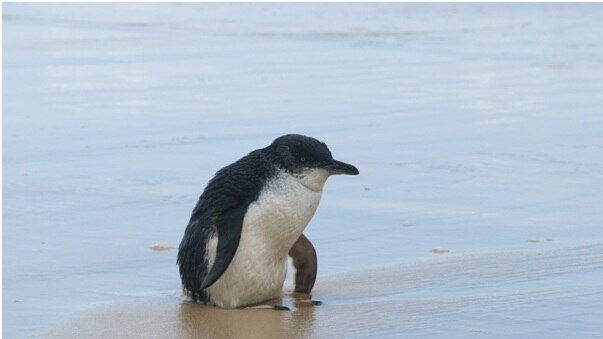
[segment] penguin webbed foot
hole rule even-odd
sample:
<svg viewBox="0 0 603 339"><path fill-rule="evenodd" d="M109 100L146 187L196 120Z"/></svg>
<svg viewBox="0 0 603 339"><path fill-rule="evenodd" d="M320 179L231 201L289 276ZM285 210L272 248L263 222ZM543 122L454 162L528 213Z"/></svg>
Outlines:
<svg viewBox="0 0 603 339"><path fill-rule="evenodd" d="M290 311L291 309L285 305L279 304L265 303L267 304L260 304L248 306L243 306L238 308L240 309L257 310L262 309L266 310L267 309L281 311Z"/></svg>
<svg viewBox="0 0 603 339"><path fill-rule="evenodd" d="M296 269L295 278L295 287L294 291L297 293L310 293L315 283L317 272L317 257L315 249L309 240L302 234L290 249L289 254L293 261L293 265Z"/></svg>
<svg viewBox="0 0 603 339"><path fill-rule="evenodd" d="M312 295L305 293L299 293L295 292L290 295L293 299L296 306L301 306L303 307L312 305L313 306L318 306L323 305L323 302L319 300L312 299Z"/></svg>

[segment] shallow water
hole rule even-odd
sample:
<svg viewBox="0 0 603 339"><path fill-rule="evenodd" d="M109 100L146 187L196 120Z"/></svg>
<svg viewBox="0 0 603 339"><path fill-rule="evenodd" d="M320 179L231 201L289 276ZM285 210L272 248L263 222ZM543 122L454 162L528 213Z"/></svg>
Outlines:
<svg viewBox="0 0 603 339"><path fill-rule="evenodd" d="M52 338L68 337L76 333L79 337L94 338L118 337L173 338L275 338L339 337L352 338L413 336L460 337L540 337L544 331L547 337L596 337L600 334L596 324L600 321L603 292L600 280L591 279L592 271L600 269L603 262L603 243L593 245L569 247L555 250L520 250L503 253L486 253L445 258L418 260L410 264L391 265L377 269L335 275L324 278L314 292L316 296L322 297L323 305L314 307L308 304L308 300L297 295L285 294L284 303L292 308L292 312L279 312L267 310L225 310L179 302L173 298L141 298L133 301L105 303L81 314L51 333Z"/></svg>
<svg viewBox="0 0 603 339"><path fill-rule="evenodd" d="M192 208L206 182L216 170L285 133L295 132L314 136L327 142L335 157L358 166L361 176L330 178L317 214L305 232L318 249L320 270L314 295L327 303L313 314L315 336L329 335L346 327L346 317L323 320L319 312L342 312L360 307L368 312L350 317L356 327L384 336L507 333L514 336L582 337L602 335L603 263L600 258L603 231L603 8L600 4L466 4L329 4L278 5L270 4L3 4L3 335L13 338L40 336L106 303L161 302L179 308L179 282L174 251L151 251L152 244L178 245ZM388 282L372 289L369 279ZM392 312L371 313L382 306ZM435 247L450 251L440 254L432 252ZM347 285L346 277L361 283Z"/></svg>

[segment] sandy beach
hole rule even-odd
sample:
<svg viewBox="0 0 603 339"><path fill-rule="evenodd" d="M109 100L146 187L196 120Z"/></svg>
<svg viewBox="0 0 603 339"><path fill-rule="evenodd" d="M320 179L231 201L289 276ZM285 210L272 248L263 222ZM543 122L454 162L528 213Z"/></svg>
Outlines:
<svg viewBox="0 0 603 339"><path fill-rule="evenodd" d="M8 338L235 338L240 337L367 338L434 337L575 338L600 337L603 332L603 133L603 6L599 4L159 4L4 3L3 8L3 337ZM301 133L325 141L335 158L357 166L361 175L332 177L327 182L316 214L304 232L318 251L319 271L312 297L325 303L311 307L304 296L291 296L291 270L285 286L283 301L292 311L214 309L182 300L176 250L199 194L217 170L286 133Z"/></svg>
<svg viewBox="0 0 603 339"><path fill-rule="evenodd" d="M309 295L285 293L283 301L292 311L278 311L263 309L225 310L168 297L139 298L128 302L105 303L87 310L51 333L52 338L68 338L72 337L101 338L114 337L127 338L323 338L340 336L345 338L450 336L459 337L537 337L543 328L561 333L573 332L578 337L598 336L598 320L603 314L598 306L603 300L600 281L590 273L600 269L603 262L603 243L556 249L519 251L423 260L405 265L390 266L321 278L312 298L323 301L323 305L314 306L309 303ZM554 304L565 304L568 308L550 309ZM565 284L568 280L576 283Z"/></svg>

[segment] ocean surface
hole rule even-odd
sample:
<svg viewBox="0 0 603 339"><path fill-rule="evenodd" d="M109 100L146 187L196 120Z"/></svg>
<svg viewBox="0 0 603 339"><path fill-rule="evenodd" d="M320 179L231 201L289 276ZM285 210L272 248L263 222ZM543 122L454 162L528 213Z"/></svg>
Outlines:
<svg viewBox="0 0 603 339"><path fill-rule="evenodd" d="M2 233L3 333L6 338L40 337L89 310L114 302L150 302L167 299L180 303L180 281L176 265L177 248L197 198L215 171L286 133L308 134L326 142L335 158L358 166L360 176L336 176L328 180L319 209L305 232L317 249L320 267L314 297L340 309L370 307L381 302L391 305L386 317L371 318L371 312L349 318L358 335L370 333L378 337L417 336L586 338L603 336L603 94L603 4L28 4L4 3L3 9L3 200ZM307 332L314 337L332 336L347 325L344 320ZM172 250L153 251L154 244L164 244ZM365 286L369 277L379 292Z"/></svg>

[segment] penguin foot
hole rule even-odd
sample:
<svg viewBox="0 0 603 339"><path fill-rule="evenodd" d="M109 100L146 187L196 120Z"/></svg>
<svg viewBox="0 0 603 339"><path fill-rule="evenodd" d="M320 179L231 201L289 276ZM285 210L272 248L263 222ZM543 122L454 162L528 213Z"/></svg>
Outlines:
<svg viewBox="0 0 603 339"><path fill-rule="evenodd" d="M305 305L310 306L308 305L317 306L323 305L323 302L318 300L306 299L296 299L295 302L299 305Z"/></svg>
<svg viewBox="0 0 603 339"><path fill-rule="evenodd" d="M319 300L313 300L311 294L295 292L294 292L289 295L293 299L296 306L298 305L303 306L310 305L316 306L323 305L323 302Z"/></svg>
<svg viewBox="0 0 603 339"><path fill-rule="evenodd" d="M316 279L317 271L317 257L315 249L309 240L302 234L300 236L289 251L289 256L293 259L292 263L296 270L295 277L295 293L304 293L309 294L313 287Z"/></svg>
<svg viewBox="0 0 603 339"><path fill-rule="evenodd" d="M282 311L290 311L290 308L286 306L282 305L273 305L273 309L275 310Z"/></svg>
<svg viewBox="0 0 603 339"><path fill-rule="evenodd" d="M259 304L261 305L247 306L242 307L239 309L252 309L256 310L261 309L266 309L284 311L290 311L290 308L286 306L277 304Z"/></svg>

